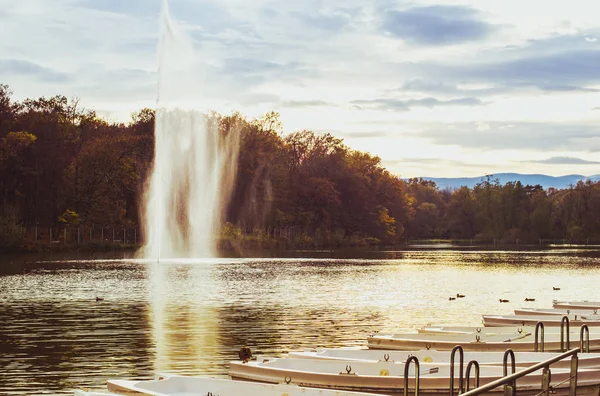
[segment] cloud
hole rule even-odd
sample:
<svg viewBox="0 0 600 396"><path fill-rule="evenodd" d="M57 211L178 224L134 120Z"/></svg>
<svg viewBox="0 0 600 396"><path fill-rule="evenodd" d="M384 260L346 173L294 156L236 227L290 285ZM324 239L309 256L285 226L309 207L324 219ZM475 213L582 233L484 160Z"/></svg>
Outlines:
<svg viewBox="0 0 600 396"><path fill-rule="evenodd" d="M23 60L13 59L0 59L0 74L5 75L21 76L33 78L40 82L57 83L64 83L71 80L71 76L67 73L61 72L45 67L39 65L35 63Z"/></svg>
<svg viewBox="0 0 600 396"><path fill-rule="evenodd" d="M572 157L552 157L544 160L540 160L520 161L523 162L527 162L544 164L563 165L579 165L600 164L600 162L596 161L592 161L586 160L580 158Z"/></svg>
<svg viewBox="0 0 600 396"><path fill-rule="evenodd" d="M455 160L440 158L401 158L399 159L382 161L385 163L391 165L413 164L432 165L442 166L461 167L483 168L489 165L476 164Z"/></svg>
<svg viewBox="0 0 600 396"><path fill-rule="evenodd" d="M519 45L506 46L495 50L489 51L490 53L495 52L498 56L502 54L521 57L530 56L536 57L542 55L560 54L566 51L564 50L575 51L588 50L597 48L596 44L592 41L587 40L587 36L578 32L562 34L555 33L542 38L530 39Z"/></svg>
<svg viewBox="0 0 600 396"><path fill-rule="evenodd" d="M400 11L394 10L388 10L383 14L382 29L387 33L398 38L421 45L450 45L483 39L495 29L490 24L478 19L477 11L472 8L463 6L433 5L432 6L416 7Z"/></svg>
<svg viewBox="0 0 600 396"><path fill-rule="evenodd" d="M600 126L593 123L541 122L525 122L513 121L511 122L486 122L486 129L481 131L481 124L476 122L422 124L414 129L409 135L426 139L436 144L454 146L479 150L530 150L549 151L554 150L588 152L595 152L600 151Z"/></svg>
<svg viewBox="0 0 600 396"><path fill-rule="evenodd" d="M405 62L397 65L397 72L406 75L419 77L408 79L399 89L427 92L451 93L457 95L480 96L519 91L532 87L545 92L598 92L596 85L600 84L600 74L597 70L600 59L600 42L587 42L582 35L567 35L538 40L531 40L520 46L509 46L484 50L476 57L467 62L458 59L445 61L442 57L432 60L410 63ZM457 86L466 84L487 86L486 88L467 90ZM440 83L440 75L444 77L444 82Z"/></svg>
<svg viewBox="0 0 600 396"><path fill-rule="evenodd" d="M160 11L161 6L159 1L154 1L150 2L142 0L129 0L125 1L119 0L105 0L101 1L93 0L77 0L75 4L82 8L118 14L131 15L139 15L148 16L155 15L157 18Z"/></svg>
<svg viewBox="0 0 600 396"><path fill-rule="evenodd" d="M456 94L463 91L455 85L428 79L427 80L420 78L416 79L412 79L407 81L401 86L394 91L411 92L425 93L440 94Z"/></svg>
<svg viewBox="0 0 600 396"><path fill-rule="evenodd" d="M255 34L250 24L233 15L230 9L222 2L206 0L196 0L192 1L182 0L169 0L168 5L170 16L180 22L184 22L187 29L199 30L194 33L210 36L228 31L238 32L247 36ZM162 7L162 1L158 0L153 1L141 0L104 0L100 1L94 0L74 0L73 2L79 9L98 11L137 19L141 18L154 20L158 20Z"/></svg>
<svg viewBox="0 0 600 396"><path fill-rule="evenodd" d="M600 110L600 106L599 107L595 107L591 109L593 110Z"/></svg>
<svg viewBox="0 0 600 396"><path fill-rule="evenodd" d="M290 108L295 108L299 109L304 108L327 107L336 106L335 104L321 100L283 100L280 96L273 94L256 92L254 93L250 93L237 96L235 100L237 103L248 106L262 104L268 104L275 108L279 107Z"/></svg>
<svg viewBox="0 0 600 396"><path fill-rule="evenodd" d="M266 93L248 93L244 94L237 95L238 104L239 103L245 106L249 106L266 103L278 103L282 99L278 95Z"/></svg>
<svg viewBox="0 0 600 396"><path fill-rule="evenodd" d="M421 177L429 179L428 175L439 175L447 170L459 175L481 175L499 172L504 168L495 164L488 164L474 163L458 160L446 158L399 158L401 159L385 160L382 161L383 165L389 170L399 175L404 175L411 174L411 177ZM443 178L439 178L440 184L440 188L444 188Z"/></svg>
<svg viewBox="0 0 600 396"><path fill-rule="evenodd" d="M517 4L465 1L464 6L432 5L394 0L332 2L319 0L296 2L281 0L168 0L176 25L192 36L192 45L204 67L195 76L205 76L198 89L183 78L181 87L220 109L236 109L249 114L266 109L279 109L288 129L337 130L334 135L346 138L358 149L368 150L387 159L417 155L416 146L432 158L448 150L485 155L505 150L524 153L524 158L550 158L568 153L574 157L589 158L585 153L600 149L600 134L597 126L584 122L529 122L513 118L519 113L532 120L591 119L590 109L600 110L600 105L591 100L600 87L600 73L596 73L600 51L600 31L590 14L590 24L576 19L558 23L564 14L548 14L549 23L531 24L539 11ZM0 78L11 86L17 100L27 96L62 94L81 97L86 107L118 111L156 104L158 19L161 1L133 0L21 0L7 3L0 11L0 25L7 40L0 42ZM417 165L431 170L449 163L425 162ZM517 19L506 8L524 10ZM528 167L544 169L549 165L531 163ZM517 113L511 107L513 98L521 107ZM455 164L463 173L469 164ZM393 148L395 139L404 142ZM364 111L352 111L351 105ZM514 161L514 168L524 165ZM448 123L441 120L465 121Z"/></svg>
<svg viewBox="0 0 600 396"><path fill-rule="evenodd" d="M443 83L435 80L413 79L407 81L399 87L388 92L407 92L425 94L463 96L472 96L483 97L511 93L533 93L531 88L548 93L591 93L600 92L600 89L590 87L571 85L563 85L550 82L546 83L537 83L526 81L520 83L516 82L508 82L502 83L492 81L486 82L485 79L477 79L476 82L482 83L490 86L482 88L468 88L462 87L457 84Z"/></svg>
<svg viewBox="0 0 600 396"><path fill-rule="evenodd" d="M329 106L333 106L333 104L320 100L290 100L286 101L282 101L280 104L284 107L295 108L318 107Z"/></svg>
<svg viewBox="0 0 600 396"><path fill-rule="evenodd" d="M410 111L411 108L416 107L421 107L430 108L444 106L477 106L485 104L480 99L472 97L457 98L445 100L441 100L433 97L426 97L428 98L403 100L391 98L383 98L364 100L355 100L350 103L361 109L387 110L400 111Z"/></svg>
<svg viewBox="0 0 600 396"><path fill-rule="evenodd" d="M563 85L550 83L548 84L539 84L538 86L541 90L545 91L558 92L581 92L585 93L590 92L600 92L600 89L575 86L571 85Z"/></svg>
<svg viewBox="0 0 600 396"><path fill-rule="evenodd" d="M88 97L93 97L105 101L110 101L117 97L127 97L133 100L156 99L156 84L158 76L156 72L141 69L129 68L108 68L102 65L96 64L86 66L86 70L81 71L82 77L77 80L78 95L84 99ZM117 80L120 84L112 84Z"/></svg>
<svg viewBox="0 0 600 396"><path fill-rule="evenodd" d="M294 80L303 77L313 77L319 74L317 70L306 64L294 61L284 62L278 62L249 58L242 57L238 58L228 58L224 60L222 64L214 73L224 76L228 76L237 80L242 84L249 86L269 81L282 80Z"/></svg>
<svg viewBox="0 0 600 396"><path fill-rule="evenodd" d="M352 15L346 12L336 12L328 14L326 13L310 13L294 11L290 15L298 20L303 25L312 29L317 29L329 32L338 32L344 29L348 26Z"/></svg>
<svg viewBox="0 0 600 396"><path fill-rule="evenodd" d="M337 131L336 136L340 136L344 138L364 139L373 138L383 138L388 137L391 133L384 131L369 131L351 132Z"/></svg>
<svg viewBox="0 0 600 396"><path fill-rule="evenodd" d="M530 84L542 87L556 87L587 84L600 81L600 74L597 67L600 63L600 51L590 50L583 50L573 51L567 50L561 53L536 57L527 57L519 59L476 65L469 67L463 68L460 74L465 74L489 81L498 81L520 85Z"/></svg>

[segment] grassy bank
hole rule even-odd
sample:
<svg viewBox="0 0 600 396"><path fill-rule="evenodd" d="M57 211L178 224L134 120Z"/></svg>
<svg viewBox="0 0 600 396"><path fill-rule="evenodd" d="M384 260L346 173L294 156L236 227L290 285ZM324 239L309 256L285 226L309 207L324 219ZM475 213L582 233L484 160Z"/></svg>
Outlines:
<svg viewBox="0 0 600 396"><path fill-rule="evenodd" d="M51 252L108 252L123 251L132 252L137 250L142 246L139 244L113 243L86 242L85 243L71 244L28 243L10 247L4 249L5 252L26 253Z"/></svg>
<svg viewBox="0 0 600 396"><path fill-rule="evenodd" d="M247 252L295 250L302 249L313 250L324 249L375 248L387 247L400 250L414 248L425 249L429 246L433 249L449 247L461 248L502 249L524 249L584 247L592 249L600 247L600 241L594 240L556 240L522 241L462 239L425 239L405 240L395 245L386 245L376 238L353 235L348 237L333 233L326 233L318 235L297 234L293 238L281 237L275 237L261 233L247 234L240 233L236 234L223 235L215 241L218 252ZM103 243L94 241L88 242L66 244L62 243L32 242L23 242L3 247L0 252L9 253L78 252L134 252L141 248L141 244L110 242Z"/></svg>

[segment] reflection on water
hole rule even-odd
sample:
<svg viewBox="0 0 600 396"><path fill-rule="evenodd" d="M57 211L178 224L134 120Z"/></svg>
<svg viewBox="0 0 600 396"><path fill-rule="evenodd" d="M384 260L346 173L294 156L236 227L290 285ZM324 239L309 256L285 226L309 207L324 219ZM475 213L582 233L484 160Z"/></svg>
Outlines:
<svg viewBox="0 0 600 396"><path fill-rule="evenodd" d="M446 251L374 252L362 259L327 259L322 251L310 259L228 259L158 263L129 260L2 260L0 267L0 394L66 394L76 388L103 389L108 378L121 377L145 379L160 371L196 375L227 376L227 361L236 358L240 346L249 345L254 353L277 354L304 347L364 344L365 336L371 332L412 328L430 323L479 325L482 313L509 313L516 307L550 307L553 299L597 299L595 292L600 276L600 252L570 250L546 252L474 252ZM458 293L465 294L467 298L451 301L447 298ZM535 302L524 303L525 296L536 298ZM499 298L510 299L510 304L499 304Z"/></svg>

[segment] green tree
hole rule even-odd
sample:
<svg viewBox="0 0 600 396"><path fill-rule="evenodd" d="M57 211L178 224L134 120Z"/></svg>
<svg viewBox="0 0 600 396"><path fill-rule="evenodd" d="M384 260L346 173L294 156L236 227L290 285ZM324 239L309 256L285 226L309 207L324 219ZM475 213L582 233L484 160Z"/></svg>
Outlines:
<svg viewBox="0 0 600 396"><path fill-rule="evenodd" d="M451 236L455 238L473 238L479 231L477 224L477 205L475 201L473 192L468 187L461 187L455 191L449 203L446 215L446 222Z"/></svg>

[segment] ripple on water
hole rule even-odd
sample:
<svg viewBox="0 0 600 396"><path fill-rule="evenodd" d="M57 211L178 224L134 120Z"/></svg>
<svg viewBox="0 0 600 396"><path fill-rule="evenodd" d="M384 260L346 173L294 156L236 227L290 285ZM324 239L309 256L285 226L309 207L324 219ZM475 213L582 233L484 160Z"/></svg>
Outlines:
<svg viewBox="0 0 600 396"><path fill-rule="evenodd" d="M482 313L510 313L512 309L523 306L525 297L536 297L530 307L549 307L553 299L584 299L593 297L600 275L598 252L501 252L418 251L414 252L377 252L374 259L335 260L331 259L226 259L198 262L187 260L160 264L136 261L49 261L6 265L0 275L0 368L0 394L68 394L75 388L102 389L109 378L120 377L149 379L158 371L195 375L227 376L228 361L236 358L240 346L249 345L255 353L279 355L287 351L306 347L364 345L366 335L375 331L410 329L430 323L479 325ZM456 293L466 294L464 299L448 301ZM498 304L499 297L510 299L510 304ZM561 291L553 291L551 286L561 286ZM105 301L95 301L100 295Z"/></svg>

